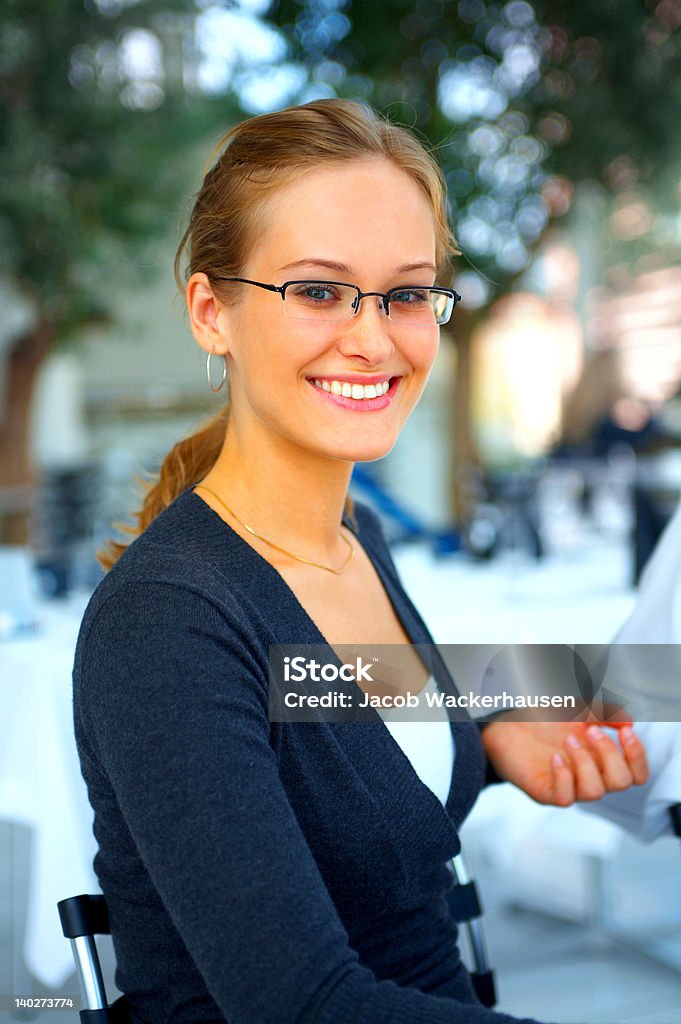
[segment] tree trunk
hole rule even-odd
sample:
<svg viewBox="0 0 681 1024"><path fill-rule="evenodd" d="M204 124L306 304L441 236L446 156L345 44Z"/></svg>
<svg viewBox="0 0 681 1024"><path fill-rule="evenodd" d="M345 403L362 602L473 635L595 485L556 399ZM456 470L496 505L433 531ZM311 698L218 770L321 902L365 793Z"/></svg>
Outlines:
<svg viewBox="0 0 681 1024"><path fill-rule="evenodd" d="M29 515L31 490L34 480L30 448L31 406L38 372L51 347L54 334L52 322L41 319L14 342L6 358L4 393L0 407L0 542L7 544L27 545L29 538Z"/></svg>
<svg viewBox="0 0 681 1024"><path fill-rule="evenodd" d="M451 509L453 520L460 527L466 523L471 513L471 478L481 464L472 429L471 397L472 383L471 335L476 321L473 315L467 315L465 309L458 307L453 338L457 354L454 377L452 384L454 423L449 479L450 483Z"/></svg>

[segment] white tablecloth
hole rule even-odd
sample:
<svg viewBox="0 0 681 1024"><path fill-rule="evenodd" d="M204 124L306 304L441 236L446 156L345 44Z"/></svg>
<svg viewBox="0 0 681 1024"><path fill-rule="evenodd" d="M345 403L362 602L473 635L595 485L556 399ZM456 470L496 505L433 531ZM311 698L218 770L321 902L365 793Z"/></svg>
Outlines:
<svg viewBox="0 0 681 1024"><path fill-rule="evenodd" d="M475 563L463 557L437 558L423 545L397 547L394 554L396 565L409 594L428 626L436 642L442 644L510 644L529 643L552 644L590 644L609 643L636 604L636 593L631 584L631 561L625 539L584 533L571 547L552 552L539 562L521 552L507 552L489 562Z"/></svg>
<svg viewBox="0 0 681 1024"><path fill-rule="evenodd" d="M56 905L59 899L83 892L100 892L91 865L97 847L92 832L92 813L80 771L73 733L71 675L77 632L87 598L83 594L63 602L51 602L38 607L39 629L0 642L0 819L28 826L32 829L26 931L23 953L26 966L38 980L51 987L60 987L74 968L70 948L61 931Z"/></svg>

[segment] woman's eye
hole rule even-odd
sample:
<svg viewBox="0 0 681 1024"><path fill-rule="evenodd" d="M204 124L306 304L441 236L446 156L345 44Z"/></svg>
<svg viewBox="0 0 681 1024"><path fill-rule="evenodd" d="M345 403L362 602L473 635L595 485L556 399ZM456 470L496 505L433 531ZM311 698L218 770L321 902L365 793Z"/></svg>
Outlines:
<svg viewBox="0 0 681 1024"><path fill-rule="evenodd" d="M327 301L337 297L335 290L324 284L313 284L304 286L295 292L297 296L310 301L317 302Z"/></svg>
<svg viewBox="0 0 681 1024"><path fill-rule="evenodd" d="M391 301L406 304L413 305L428 301L427 290L415 289L404 289L393 293Z"/></svg>

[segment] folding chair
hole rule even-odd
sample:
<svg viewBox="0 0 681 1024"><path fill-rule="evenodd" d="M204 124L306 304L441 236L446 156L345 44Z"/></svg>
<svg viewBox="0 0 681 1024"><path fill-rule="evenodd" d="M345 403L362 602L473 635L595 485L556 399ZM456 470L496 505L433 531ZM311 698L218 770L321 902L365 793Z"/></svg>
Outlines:
<svg viewBox="0 0 681 1024"><path fill-rule="evenodd" d="M125 997L121 996L112 1005L108 1003L99 957L94 936L100 934L110 934L108 913L104 895L76 895L60 901L58 907L63 933L71 942L75 964L79 979L84 1007L79 1014L81 1024L130 1024L130 1013ZM455 922L466 925L470 941L471 953L476 965L471 976L476 993L482 1004L488 1007L494 1006L496 1001L494 978L489 962L483 924L481 919L482 911L475 884L470 875L461 852L448 865L454 877L455 884L448 894L450 909Z"/></svg>
<svg viewBox="0 0 681 1024"><path fill-rule="evenodd" d="M60 901L57 905L64 937L70 939L75 964L79 979L84 1007L79 1014L81 1024L131 1024L128 1004L122 995L112 1005L108 1004L99 956L95 941L95 934L110 934L107 906L103 895L78 895Z"/></svg>
<svg viewBox="0 0 681 1024"><path fill-rule="evenodd" d="M469 972L477 996L484 1007L493 1008L497 1001L495 978L489 960L486 937L482 920L483 912L475 881L471 877L463 853L461 851L448 865L454 877L455 885L447 894L450 913L457 923L465 925L469 940L474 967Z"/></svg>

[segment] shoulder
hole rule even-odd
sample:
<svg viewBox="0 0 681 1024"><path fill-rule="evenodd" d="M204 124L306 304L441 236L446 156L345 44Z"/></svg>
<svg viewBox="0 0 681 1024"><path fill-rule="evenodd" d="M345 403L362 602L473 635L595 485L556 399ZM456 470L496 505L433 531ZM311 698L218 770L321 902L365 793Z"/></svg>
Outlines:
<svg viewBox="0 0 681 1024"><path fill-rule="evenodd" d="M79 638L79 650L94 627L120 631L170 627L176 622L183 622L189 628L203 617L217 616L247 632L253 628L244 612L249 600L243 591L247 582L252 595L258 592L259 580L266 568L251 549L213 513L207 505L191 492L185 491L160 514L141 535L133 541L95 589L82 620Z"/></svg>
<svg viewBox="0 0 681 1024"><path fill-rule="evenodd" d="M95 591L81 621L73 667L73 696L75 717L90 729L100 730L101 723L117 721L121 729L130 716L160 715L168 723L172 717L179 729L184 714L190 715L197 702L209 707L220 698L255 706L261 720L267 719L268 625L247 600L242 600L238 586L211 576L210 570L181 553L160 552L155 560L140 552L141 544L119 568L117 563Z"/></svg>

